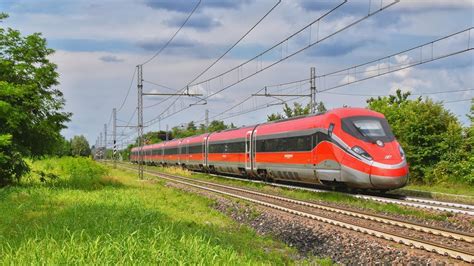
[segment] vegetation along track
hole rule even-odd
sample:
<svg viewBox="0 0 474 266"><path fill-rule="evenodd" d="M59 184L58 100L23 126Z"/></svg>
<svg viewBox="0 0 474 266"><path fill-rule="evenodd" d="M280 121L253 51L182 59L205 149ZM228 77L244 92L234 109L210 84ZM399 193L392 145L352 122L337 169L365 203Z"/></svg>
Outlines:
<svg viewBox="0 0 474 266"><path fill-rule="evenodd" d="M330 206L318 203L312 203L259 192L251 190L194 179L185 177L150 171L144 171L148 174L177 183L241 199L286 212L334 225L375 236L380 238L415 247L421 249L469 262L474 263L474 235L462 232L453 231L400 220L380 215L369 214L365 212ZM134 168L123 166L119 166L131 170L135 170Z"/></svg>

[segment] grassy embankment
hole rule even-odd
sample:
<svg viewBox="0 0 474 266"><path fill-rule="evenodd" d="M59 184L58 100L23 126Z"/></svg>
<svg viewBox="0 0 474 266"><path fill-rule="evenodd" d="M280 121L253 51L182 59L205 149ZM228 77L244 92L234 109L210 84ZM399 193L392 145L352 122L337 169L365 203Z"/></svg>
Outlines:
<svg viewBox="0 0 474 266"><path fill-rule="evenodd" d="M126 173L120 170L110 170L88 159L61 158L34 162L32 166L35 171L43 171L43 174L33 174L18 185L0 189L0 260L2 264L108 264L116 263L125 264L225 264L229 265L250 264L292 264L296 251L268 237L257 236L254 231L244 226L240 226L227 217L212 208L212 201L203 197L164 186L163 182L137 181L135 174ZM327 260L315 260L319 263L327 263Z"/></svg>
<svg viewBox="0 0 474 266"><path fill-rule="evenodd" d="M451 201L463 203L474 204L474 187L469 185L463 184L441 184L431 185L415 184L411 184L394 192L410 196L417 196L431 198L441 200Z"/></svg>
<svg viewBox="0 0 474 266"><path fill-rule="evenodd" d="M270 186L260 183L255 183L243 181L227 179L222 177L200 173L196 173L174 168L165 168L157 166L146 166L146 169L164 172L173 173L181 174L181 175L199 179L218 182L224 184L234 185L252 188L262 191L302 200L319 200L327 202L342 203L352 206L375 211L381 213L387 213L407 215L423 219L440 220L446 220L453 215L449 213L436 214L419 209L409 208L400 205L380 203L370 200L359 199L348 196L342 193L334 192L325 192L317 193L308 191L291 189Z"/></svg>

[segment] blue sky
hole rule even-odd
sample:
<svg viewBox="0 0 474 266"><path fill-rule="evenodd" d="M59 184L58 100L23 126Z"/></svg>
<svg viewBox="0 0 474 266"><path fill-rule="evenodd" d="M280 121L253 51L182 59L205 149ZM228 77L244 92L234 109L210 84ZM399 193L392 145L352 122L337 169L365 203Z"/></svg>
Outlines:
<svg viewBox="0 0 474 266"><path fill-rule="evenodd" d="M96 1L83 0L71 1L49 0L5 0L0 3L0 9L11 15L1 26L15 28L26 34L41 32L56 53L50 58L58 65L62 90L67 101L66 110L74 113L68 129L63 132L67 138L80 134L85 135L92 144L109 119L112 108L120 106L127 92L135 66L152 56L174 33L197 3L189 0L169 1L164 0ZM266 70L211 98L206 106L195 106L184 112L152 125L144 131L161 129L203 119L205 109L209 109L211 118L266 85L307 78L310 66L315 66L318 75L386 56L473 26L474 12L472 0L403 0L386 10ZM278 1L272 0L203 0L194 15L162 54L144 67L144 79L178 89L184 86L236 41ZM474 89L474 51L465 53L399 72L338 88L332 92L355 94L388 94L397 88L418 93ZM326 0L283 0L272 13L233 50L199 80L218 74L247 60L284 39L341 2ZM320 23L320 35L367 14L369 1L371 11L376 10L381 1L357 0L348 2ZM364 107L366 97L320 93L317 97L331 109L345 105ZM281 110L281 106L275 106L225 120L240 125L264 121L267 114ZM260 64L269 64L276 58L308 42L308 33L303 33L263 60ZM131 92L118 116L121 121L128 121L137 105L135 80ZM473 90L455 93L429 95L435 100L452 101L473 98ZM469 101L444 104L466 124L465 114L469 111ZM145 109L145 121L155 118L170 102L165 102L157 106ZM244 110L271 102L275 99L257 98L235 110ZM435 48L435 52L441 53L465 42L462 38ZM182 99L170 108L171 112L189 105L195 99ZM211 85L197 86L192 90L206 94L219 89ZM416 60L417 54L397 57L400 63ZM333 79L334 84L355 78L349 74ZM162 89L145 82L144 91L164 91ZM156 103L163 98L151 97L145 99L146 106ZM294 92L307 93L308 85L292 88ZM317 86L330 86L321 80ZM312 27L312 39L317 35ZM235 75L224 80L229 82ZM308 99L299 99L303 104Z"/></svg>

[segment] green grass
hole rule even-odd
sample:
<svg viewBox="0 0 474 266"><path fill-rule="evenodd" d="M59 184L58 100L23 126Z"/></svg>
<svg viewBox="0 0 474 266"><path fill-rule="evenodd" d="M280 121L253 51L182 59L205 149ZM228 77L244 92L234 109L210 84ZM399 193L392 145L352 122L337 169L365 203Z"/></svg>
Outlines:
<svg viewBox="0 0 474 266"><path fill-rule="evenodd" d="M424 197L441 200L451 201L463 203L474 204L474 188L473 186L457 184L441 184L431 185L415 184L411 184L401 189L397 190L394 192L406 195Z"/></svg>
<svg viewBox="0 0 474 266"><path fill-rule="evenodd" d="M348 206L352 206L374 211L380 213L398 214L416 217L421 219L438 220L446 220L453 215L448 213L435 214L431 212L424 211L420 209L411 208L395 204L387 203L380 203L370 200L360 199L348 196L342 193L336 192L319 192L317 193L308 191L291 189L279 187L269 186L261 183L257 183L228 179L217 176L213 176L202 173L192 173L188 171L186 175L194 178L226 184L253 188L260 191L284 196L296 199L310 201L320 201L338 203L343 203ZM170 173L178 171L175 168L167 168L151 166L147 166L147 169ZM180 171L186 171L181 169L180 169Z"/></svg>
<svg viewBox="0 0 474 266"><path fill-rule="evenodd" d="M63 158L32 162L33 169L37 171L19 185L0 189L0 260L2 264L158 264L162 265L175 264L224 264L229 265L252 264L293 264L296 251L269 237L262 237L246 226L241 226L212 208L213 201L203 197L164 186L163 182L137 181L136 175L119 170L110 170L87 159ZM330 261L314 259L310 262L330 264ZM44 178L51 173L56 177ZM308 261L297 261L297 263L308 263ZM39 181L42 176L45 181Z"/></svg>

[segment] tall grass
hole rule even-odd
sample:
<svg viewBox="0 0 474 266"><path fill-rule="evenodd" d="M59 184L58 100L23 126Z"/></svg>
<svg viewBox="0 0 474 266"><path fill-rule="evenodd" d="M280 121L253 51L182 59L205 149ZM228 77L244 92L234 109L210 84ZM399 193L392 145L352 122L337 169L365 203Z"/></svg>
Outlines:
<svg viewBox="0 0 474 266"><path fill-rule="evenodd" d="M89 158L81 157L62 157L60 158L50 158L32 162L30 162L32 171L29 177L25 180L24 184L33 184L44 183L49 186L54 187L72 188L89 190L98 189L106 185L119 185L119 182L115 182L111 178L106 178L107 170L106 168Z"/></svg>
<svg viewBox="0 0 474 266"><path fill-rule="evenodd" d="M252 264L292 264L296 252L281 243L270 238L258 236L253 230L237 224L211 207L212 201L203 197L169 188L160 183L137 181L135 174L129 174L116 170L108 171L91 160L79 158L62 158L33 162L33 168L38 172L53 173L59 177L42 182L38 180L41 175L32 176L21 186L14 186L0 189L0 264L148 264L172 265L179 264L212 264L229 265ZM103 182L108 179L115 182Z"/></svg>

